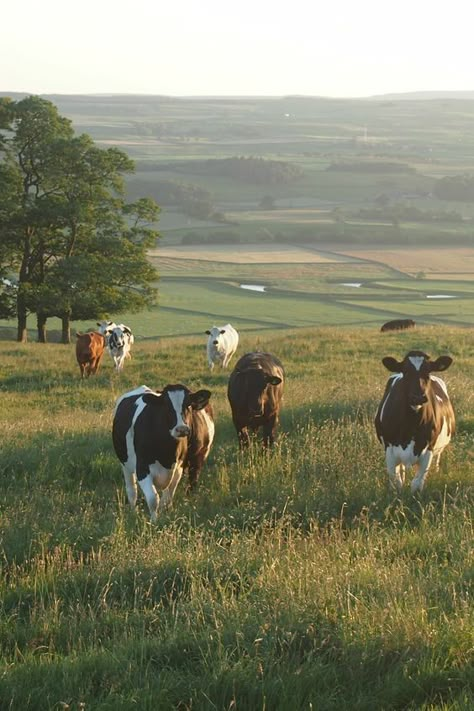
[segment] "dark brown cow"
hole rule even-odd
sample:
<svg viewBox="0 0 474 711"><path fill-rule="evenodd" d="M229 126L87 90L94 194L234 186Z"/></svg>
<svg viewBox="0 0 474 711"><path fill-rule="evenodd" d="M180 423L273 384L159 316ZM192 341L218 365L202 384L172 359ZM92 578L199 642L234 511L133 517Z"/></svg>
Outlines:
<svg viewBox="0 0 474 711"><path fill-rule="evenodd" d="M284 383L284 370L280 361L274 356L268 353L258 352L252 352L244 355L240 358L230 376L228 386L228 398L230 403L234 425L238 435L241 448L249 444L248 428L256 432L259 427L263 427L263 440L264 446L272 445L275 438L275 431L280 410Z"/></svg>
<svg viewBox="0 0 474 711"><path fill-rule="evenodd" d="M381 332L402 330L412 328L416 325L414 320L410 319L396 319L385 323L381 328Z"/></svg>
<svg viewBox="0 0 474 711"><path fill-rule="evenodd" d="M190 488L195 490L201 469L211 449L215 431L212 408L209 402L211 394L208 390L191 391L183 385L168 385L161 391L153 391L145 385L126 393L118 399L114 416L112 433L114 449L121 463L129 502L134 508L137 498L137 481L146 498L152 522L156 520L158 511L171 504L177 486L183 473L188 471Z"/></svg>
<svg viewBox="0 0 474 711"><path fill-rule="evenodd" d="M375 425L378 438L384 446L387 469L391 483L400 492L404 482L406 467L414 466L417 471L411 483L411 492L421 491L432 462L438 469L440 457L455 431L455 417L444 380L432 373L446 370L453 362L450 356L441 356L433 362L426 353L416 350L411 350L400 363L393 356L381 359L386 368L396 374L390 376L375 418Z"/></svg>
<svg viewBox="0 0 474 711"><path fill-rule="evenodd" d="M92 332L88 333L76 333L77 338L76 347L76 356L80 369L82 379L85 375L88 377L98 371L101 359L103 355L105 347L105 337L101 334L97 332Z"/></svg>

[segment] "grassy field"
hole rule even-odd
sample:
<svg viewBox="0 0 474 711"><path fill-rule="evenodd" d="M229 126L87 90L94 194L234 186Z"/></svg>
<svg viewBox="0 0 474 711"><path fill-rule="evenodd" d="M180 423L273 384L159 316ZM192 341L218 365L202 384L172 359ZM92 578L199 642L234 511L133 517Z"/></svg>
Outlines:
<svg viewBox="0 0 474 711"><path fill-rule="evenodd" d="M256 443L246 455L239 454L226 397L227 373L207 371L202 337L138 341L122 375L116 376L108 359L96 378L81 382L72 346L0 343L0 367L3 498L0 503L0 709L221 709L423 709L431 711L470 709L474 704L474 570L473 547L474 365L470 330L430 326L410 332L383 334L371 329L327 328L243 333L238 354L258 348L276 353L286 366L287 379L278 446L267 456ZM112 450L110 432L113 404L118 395L144 382L153 388L176 381L211 390L217 421L216 441L196 496L190 499L181 483L173 507L152 527L141 496L136 515L129 512L118 462ZM421 497L414 499L407 489L398 500L388 488L382 450L374 435L373 416L388 374L380 362L385 354L400 357L413 346L434 355L449 353L455 361L445 376L457 414L459 429L438 473L431 476Z"/></svg>

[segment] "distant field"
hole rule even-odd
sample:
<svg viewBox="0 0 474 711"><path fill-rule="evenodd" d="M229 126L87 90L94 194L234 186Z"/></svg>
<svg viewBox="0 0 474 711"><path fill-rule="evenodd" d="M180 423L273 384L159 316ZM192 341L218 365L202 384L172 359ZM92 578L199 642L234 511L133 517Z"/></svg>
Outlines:
<svg viewBox="0 0 474 711"><path fill-rule="evenodd" d="M203 260L215 262L225 262L242 264L285 263L316 263L351 262L355 260L357 256L330 254L323 251L285 245L256 245L250 244L245 246L217 245L210 247L202 245L163 247L150 251L150 256L160 259L159 257L192 260Z"/></svg>
<svg viewBox="0 0 474 711"><path fill-rule="evenodd" d="M446 278L458 278L464 275L474 276L474 248L452 246L431 248L395 247L382 247L375 249L371 247L359 246L355 248L349 246L337 247L337 251L342 254L362 259L372 260L410 274L415 274L422 270L428 278L437 278L441 275L447 275Z"/></svg>

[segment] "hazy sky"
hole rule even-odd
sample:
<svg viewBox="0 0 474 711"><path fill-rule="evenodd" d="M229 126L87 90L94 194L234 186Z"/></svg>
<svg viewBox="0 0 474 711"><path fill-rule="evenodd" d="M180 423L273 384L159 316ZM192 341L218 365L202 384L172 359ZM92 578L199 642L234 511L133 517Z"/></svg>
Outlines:
<svg viewBox="0 0 474 711"><path fill-rule="evenodd" d="M25 0L1 4L0 91L23 91L33 93L136 93L179 95L272 95L298 94L336 96L364 96L383 93L423 90L474 90L474 53L468 0L435 3L431 0L286 0L242 0L232 3L219 0Z"/></svg>

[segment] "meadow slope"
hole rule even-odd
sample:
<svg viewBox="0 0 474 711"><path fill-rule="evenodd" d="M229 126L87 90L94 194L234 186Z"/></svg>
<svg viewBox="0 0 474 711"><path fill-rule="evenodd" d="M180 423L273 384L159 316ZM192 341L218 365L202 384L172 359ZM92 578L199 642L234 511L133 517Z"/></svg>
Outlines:
<svg viewBox="0 0 474 711"><path fill-rule="evenodd" d="M81 383L72 345L0 342L1 433L2 437L0 524L0 709L177 709L184 710L387 709L466 709L474 707L474 560L472 519L474 456L474 359L472 330L428 325L406 333L379 334L378 328L320 328L245 333L237 355L257 348L278 354L286 367L287 381L278 444L270 455L255 443L247 454L239 454L226 397L227 372L206 370L205 336L139 340L119 377L106 357L98 376ZM196 496L188 497L181 482L172 508L151 527L142 496L135 514L128 510L119 464L113 453L110 432L115 397L142 383L158 388L169 382L183 382L192 388L209 387L217 419L216 441ZM380 361L385 354L400 357L416 346L435 356L449 352L455 362L445 376L458 418L458 432L437 473L430 476L422 496L414 499L407 489L399 499L389 490L381 446L376 439L372 420L388 375Z"/></svg>

